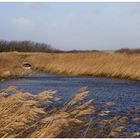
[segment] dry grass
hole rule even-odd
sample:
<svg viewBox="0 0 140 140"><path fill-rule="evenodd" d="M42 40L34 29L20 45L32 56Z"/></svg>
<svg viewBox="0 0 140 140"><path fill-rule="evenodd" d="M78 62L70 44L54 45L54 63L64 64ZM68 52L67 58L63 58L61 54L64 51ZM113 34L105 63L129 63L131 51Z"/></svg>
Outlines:
<svg viewBox="0 0 140 140"><path fill-rule="evenodd" d="M110 53L100 53L94 52L92 53L74 53L54 54L37 54L33 56L31 56L27 59L33 64L35 70L51 72L52 73L64 74L77 76L80 75L94 76L107 77L124 78L129 79L140 80L140 55L138 54L128 55L130 54Z"/></svg>
<svg viewBox="0 0 140 140"><path fill-rule="evenodd" d="M22 93L19 91L17 91L15 87L11 87L6 89L1 90L0 95L0 128L0 137L38 137L62 137L65 135L70 135L71 129L75 129L80 127L81 125L85 125L85 121L81 118L89 114L93 114L93 109L89 102L78 105L81 100L86 96L85 92L81 93L77 93L66 105L56 109L54 106L52 109L48 106L54 103L57 99L54 95L54 91L45 91L37 95L33 95L29 93ZM78 114L76 113L79 112Z"/></svg>
<svg viewBox="0 0 140 140"><path fill-rule="evenodd" d="M86 137L106 137L104 138L111 137L138 137L140 136L139 132L135 132L127 133L122 130L126 127L125 122L128 121L128 117L134 114L134 109L133 112L128 112L122 115L117 116L116 114L109 119L104 119L103 116L111 116L110 111L102 109L103 110L96 110L91 104L93 100L85 101L84 100L87 95L87 91L85 87L81 89L67 102L59 108L54 106L54 104L58 99L55 94L55 91L46 91L42 92L37 95L35 95L28 93L22 93L15 88L17 87L9 87L0 91L0 137L3 138L48 138L57 137L72 138L77 137L81 138ZM131 117L133 121L139 121L138 118ZM99 117L100 115L100 119L96 119Z"/></svg>
<svg viewBox="0 0 140 140"><path fill-rule="evenodd" d="M24 54L20 54L16 52L12 52L14 53L0 53L0 79L5 78L11 77L13 78L22 76L27 73L26 72L24 69L23 69L21 64L24 59L26 58L26 54L22 53Z"/></svg>
<svg viewBox="0 0 140 140"><path fill-rule="evenodd" d="M33 66L34 71L35 70L47 72L60 74L64 74L76 76L82 75L93 76L105 77L124 78L129 79L140 80L140 54L133 54L106 52L89 52L85 53L1 53L0 56L0 77L4 77L6 75L17 75L23 73L20 71L23 71L20 65L21 60L25 59L29 61Z"/></svg>
<svg viewBox="0 0 140 140"><path fill-rule="evenodd" d="M0 53L0 78L6 78L11 76L14 77L19 76L23 74L23 71L21 65L20 61L21 63L21 58L17 55L15 54L17 53Z"/></svg>

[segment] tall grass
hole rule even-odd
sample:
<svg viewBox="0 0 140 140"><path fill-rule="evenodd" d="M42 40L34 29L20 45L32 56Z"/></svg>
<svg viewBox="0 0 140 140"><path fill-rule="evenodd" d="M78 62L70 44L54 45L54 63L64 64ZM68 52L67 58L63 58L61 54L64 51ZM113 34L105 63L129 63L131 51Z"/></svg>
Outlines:
<svg viewBox="0 0 140 140"><path fill-rule="evenodd" d="M126 126L126 122L129 116L134 119L134 117L130 116L134 114L134 110L121 115L111 115L110 111L104 109L96 110L92 104L92 100L86 101L84 100L88 93L87 89L85 88L80 89L73 97L71 97L69 101L65 103L60 107L55 107L54 103L59 101L54 91L51 90L42 92L36 95L29 93L23 93L19 91L14 86L6 88L0 91L0 137L3 138L48 138L57 137L72 138L77 137L82 138L87 137L85 138L92 137L106 137L104 138L111 137L139 137L140 135L138 131L132 132L125 132L124 129ZM109 116L109 118L105 120L104 116ZM139 119L140 118L135 118L135 121Z"/></svg>
<svg viewBox="0 0 140 140"><path fill-rule="evenodd" d="M29 57L28 59L33 65L35 70L44 71L54 73L72 75L76 76L81 75L93 76L108 77L113 77L131 79L140 80L140 55L138 54L130 54L132 55L127 54L113 53L94 52L92 53L77 53L49 54L37 54Z"/></svg>
<svg viewBox="0 0 140 140"><path fill-rule="evenodd" d="M20 75L24 72L21 66L22 59L28 61L32 64L33 68L33 70L40 71L48 72L58 74L64 74L76 76L83 75L92 76L107 77L124 78L129 79L140 80L140 54L135 53L131 54L124 53L104 52L88 52L84 53L0 53L0 77L5 77L3 76L8 75L8 72L6 74L5 71L11 71L9 75Z"/></svg>
<svg viewBox="0 0 140 140"><path fill-rule="evenodd" d="M0 78L6 78L11 76L16 77L14 76L19 76L23 74L23 70L21 66L21 58L17 55L15 54L17 53L0 53Z"/></svg>

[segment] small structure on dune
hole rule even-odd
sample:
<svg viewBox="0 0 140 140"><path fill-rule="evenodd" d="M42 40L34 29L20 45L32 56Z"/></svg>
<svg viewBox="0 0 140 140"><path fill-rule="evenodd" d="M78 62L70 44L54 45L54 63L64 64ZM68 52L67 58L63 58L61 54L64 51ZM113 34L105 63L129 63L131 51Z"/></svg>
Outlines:
<svg viewBox="0 0 140 140"><path fill-rule="evenodd" d="M25 69L30 70L32 67L32 65L28 62L22 62L22 67Z"/></svg>

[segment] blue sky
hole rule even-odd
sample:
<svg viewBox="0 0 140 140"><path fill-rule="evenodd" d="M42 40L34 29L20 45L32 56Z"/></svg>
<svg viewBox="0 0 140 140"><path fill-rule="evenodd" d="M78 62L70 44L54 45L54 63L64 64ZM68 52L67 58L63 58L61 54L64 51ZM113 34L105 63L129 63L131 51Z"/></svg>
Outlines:
<svg viewBox="0 0 140 140"><path fill-rule="evenodd" d="M0 2L0 39L9 40L30 40L38 42L42 42L47 43L53 46L53 47L65 50L80 49L85 50L83 49L95 50L93 49L106 50L112 50L120 48L140 48L140 3L122 3L124 2L116 3L104 3L98 2L85 3L87 2L79 3L48 3L50 2L42 3L4 3Z"/></svg>

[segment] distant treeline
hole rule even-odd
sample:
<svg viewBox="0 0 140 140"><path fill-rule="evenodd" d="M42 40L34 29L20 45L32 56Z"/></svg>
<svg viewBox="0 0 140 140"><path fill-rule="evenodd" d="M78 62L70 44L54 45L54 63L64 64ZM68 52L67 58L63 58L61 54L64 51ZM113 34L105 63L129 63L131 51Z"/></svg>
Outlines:
<svg viewBox="0 0 140 140"><path fill-rule="evenodd" d="M59 50L59 52L64 53L81 53L94 52L101 52L103 51L95 50L74 50L64 51L60 50L62 51Z"/></svg>
<svg viewBox="0 0 140 140"><path fill-rule="evenodd" d="M97 50L72 50L68 51L60 50L54 48L47 44L43 43L39 43L31 41L12 41L0 40L0 52L9 52L13 51L22 52L45 52L60 53L60 52L63 53L74 53L89 52L100 52Z"/></svg>
<svg viewBox="0 0 140 140"><path fill-rule="evenodd" d="M105 51L93 50L73 50L67 51L56 49L45 43L39 43L31 41L12 41L0 40L0 52L9 52L13 51L22 52L41 52L58 53L78 53L95 52L103 52ZM136 49L124 48L122 48L117 50L114 52L121 53L126 53L131 54L136 53L140 53L140 48Z"/></svg>
<svg viewBox="0 0 140 140"><path fill-rule="evenodd" d="M58 50L53 48L49 45L44 43L38 43L30 41L10 41L0 40L0 52L8 52L12 51L25 52L56 52L60 50Z"/></svg>
<svg viewBox="0 0 140 140"><path fill-rule="evenodd" d="M114 52L122 53L135 54L133 53L137 54L135 53L140 53L140 48L134 49L126 48L122 48L117 50Z"/></svg>

